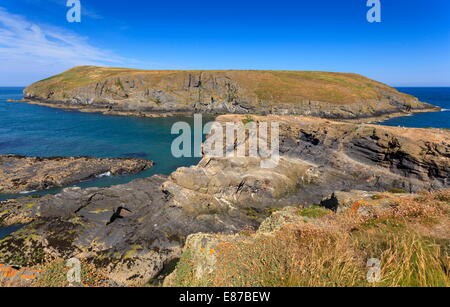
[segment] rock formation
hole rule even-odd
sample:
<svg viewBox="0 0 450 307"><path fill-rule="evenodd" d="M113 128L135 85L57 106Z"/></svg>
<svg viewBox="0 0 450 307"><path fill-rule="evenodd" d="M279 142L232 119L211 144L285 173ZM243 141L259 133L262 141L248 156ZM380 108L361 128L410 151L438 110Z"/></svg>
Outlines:
<svg viewBox="0 0 450 307"><path fill-rule="evenodd" d="M24 92L25 98L34 103L41 103L49 106L79 109L85 111L96 111L113 114L153 116L157 114L194 113L217 113L303 115L337 119L351 119L377 117L393 114L407 114L412 111L429 110L436 110L436 108L386 85L355 74L322 72L280 71L153 71L87 66L74 68L61 74L38 82L26 88Z"/></svg>
<svg viewBox="0 0 450 307"><path fill-rule="evenodd" d="M53 187L63 187L78 182L94 178L97 176L108 175L134 174L151 167L153 163L147 160L131 159L104 159L84 157L52 157L46 158L17 156L13 155L0 155L0 194L16 194L20 193L47 189Z"/></svg>
<svg viewBox="0 0 450 307"><path fill-rule="evenodd" d="M354 190L381 191L392 189L402 192L414 192L448 187L450 175L450 131L435 129L409 129L347 123L307 117L253 116L252 121L276 121L280 123L280 160L277 167L268 169L260 168L261 158L237 157L205 157L198 165L188 168L180 168L168 177L156 176L109 188L65 189L60 194L34 198L29 197L0 202L0 224L8 225L24 223L32 223L0 242L0 262L8 264L12 262L29 266L51 259L76 257L86 260L105 270L110 278L119 285L140 285L154 278L180 256L187 236L196 233L221 233L234 234L246 229L254 229L275 210L288 206L302 207L320 203L326 204L333 192ZM243 121L246 117L238 115L220 116L217 121ZM131 210L123 213L123 217L107 225L120 206ZM334 194L337 209L340 205L342 195Z"/></svg>

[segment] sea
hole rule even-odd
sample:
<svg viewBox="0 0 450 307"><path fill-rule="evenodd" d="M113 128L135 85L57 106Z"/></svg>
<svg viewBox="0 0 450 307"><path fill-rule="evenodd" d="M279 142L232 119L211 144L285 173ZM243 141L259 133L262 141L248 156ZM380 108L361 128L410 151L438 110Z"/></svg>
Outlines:
<svg viewBox="0 0 450 307"><path fill-rule="evenodd" d="M450 129L450 87L402 87L397 89L402 92L415 96L421 101L429 103L436 106L438 106L443 110L440 112L434 112L416 113L410 116L400 117L389 119L378 124L393 126L407 127L420 128L439 128Z"/></svg>
<svg viewBox="0 0 450 307"><path fill-rule="evenodd" d="M84 188L89 187L106 187L114 185L127 183L138 178L148 177L155 174L168 175L179 167L195 165L199 162L200 158L175 158L171 153L172 142L178 135L170 133L174 123L182 121L193 125L193 118L189 117L150 118L115 116L51 108L18 102L7 102L8 99L19 100L23 98L23 88L17 87L0 87L0 154L11 154L29 156L89 156L103 158L133 158L148 159L155 162L155 166L139 174L110 177L106 176L74 185ZM442 108L443 112L419 113L409 116L390 119L379 123L383 125L425 128L429 127L450 129L450 88L435 88L401 87L399 91L416 96L422 101L427 102ZM18 228L14 227L0 229L0 240ZM49 190L31 193L28 195L40 195L59 192L61 188L54 188ZM6 195L0 196L0 200L24 196L25 195ZM213 119L205 118L203 124Z"/></svg>

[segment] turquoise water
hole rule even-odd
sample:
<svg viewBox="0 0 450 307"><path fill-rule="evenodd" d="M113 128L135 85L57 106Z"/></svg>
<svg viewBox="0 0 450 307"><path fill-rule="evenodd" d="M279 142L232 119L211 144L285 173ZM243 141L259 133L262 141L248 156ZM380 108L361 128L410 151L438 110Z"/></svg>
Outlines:
<svg viewBox="0 0 450 307"><path fill-rule="evenodd" d="M102 187L125 183L137 178L147 177L156 174L168 175L179 167L198 164L199 158L174 158L171 153L171 144L176 135L171 135L171 126L178 121L185 121L193 124L193 118L176 117L164 118L148 118L113 116L107 116L95 113L83 113L76 111L68 111L23 103L17 102L7 102L6 99L22 99L22 88L0 88L0 154L14 154L28 156L89 156L103 158L125 158L129 157L153 160L157 164L150 169L132 176L105 177L98 179L77 184L81 187L89 187L93 186ZM57 193L60 189L53 189L33 194Z"/></svg>
<svg viewBox="0 0 450 307"><path fill-rule="evenodd" d="M425 128L433 127L434 128L445 128L450 129L450 88L435 88L431 87L427 88L417 88L403 87L397 89L400 91L417 97L422 101L427 102L440 107L446 111L440 112L435 112L417 113L411 116L390 119L379 123L383 125L408 127Z"/></svg>

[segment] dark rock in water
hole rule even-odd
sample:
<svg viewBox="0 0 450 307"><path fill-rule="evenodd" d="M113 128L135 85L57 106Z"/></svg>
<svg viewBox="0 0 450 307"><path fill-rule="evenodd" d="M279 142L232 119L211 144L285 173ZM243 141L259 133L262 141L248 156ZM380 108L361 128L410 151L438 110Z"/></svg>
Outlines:
<svg viewBox="0 0 450 307"><path fill-rule="evenodd" d="M141 158L139 159L147 158L149 155L146 153L126 153L128 154L123 154L122 157L127 158Z"/></svg>
<svg viewBox="0 0 450 307"><path fill-rule="evenodd" d="M27 100L23 99L8 99L5 101L10 102L29 102Z"/></svg>
<svg viewBox="0 0 450 307"><path fill-rule="evenodd" d="M20 146L25 143L23 140L17 139L13 139L15 140L7 141L0 142L0 149L10 148L13 147Z"/></svg>
<svg viewBox="0 0 450 307"><path fill-rule="evenodd" d="M153 163L152 161L135 159L105 159L86 157L52 157L46 158L17 156L13 155L0 155L0 194L10 194L25 193L40 190L44 190L53 187L63 187L78 182L98 177L114 175L129 174L134 174L151 167Z"/></svg>

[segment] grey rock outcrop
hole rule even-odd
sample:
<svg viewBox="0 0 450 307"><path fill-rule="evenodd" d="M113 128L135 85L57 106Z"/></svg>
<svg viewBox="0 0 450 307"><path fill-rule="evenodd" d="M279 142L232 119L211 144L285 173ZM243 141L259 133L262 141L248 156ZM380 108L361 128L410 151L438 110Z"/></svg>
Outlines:
<svg viewBox="0 0 450 307"><path fill-rule="evenodd" d="M0 194L14 194L47 189L53 187L63 187L78 182L105 175L112 176L112 175L133 174L149 168L153 165L153 161L134 159L103 159L87 157L50 157L46 158L36 157L28 157L12 155L0 155Z"/></svg>

